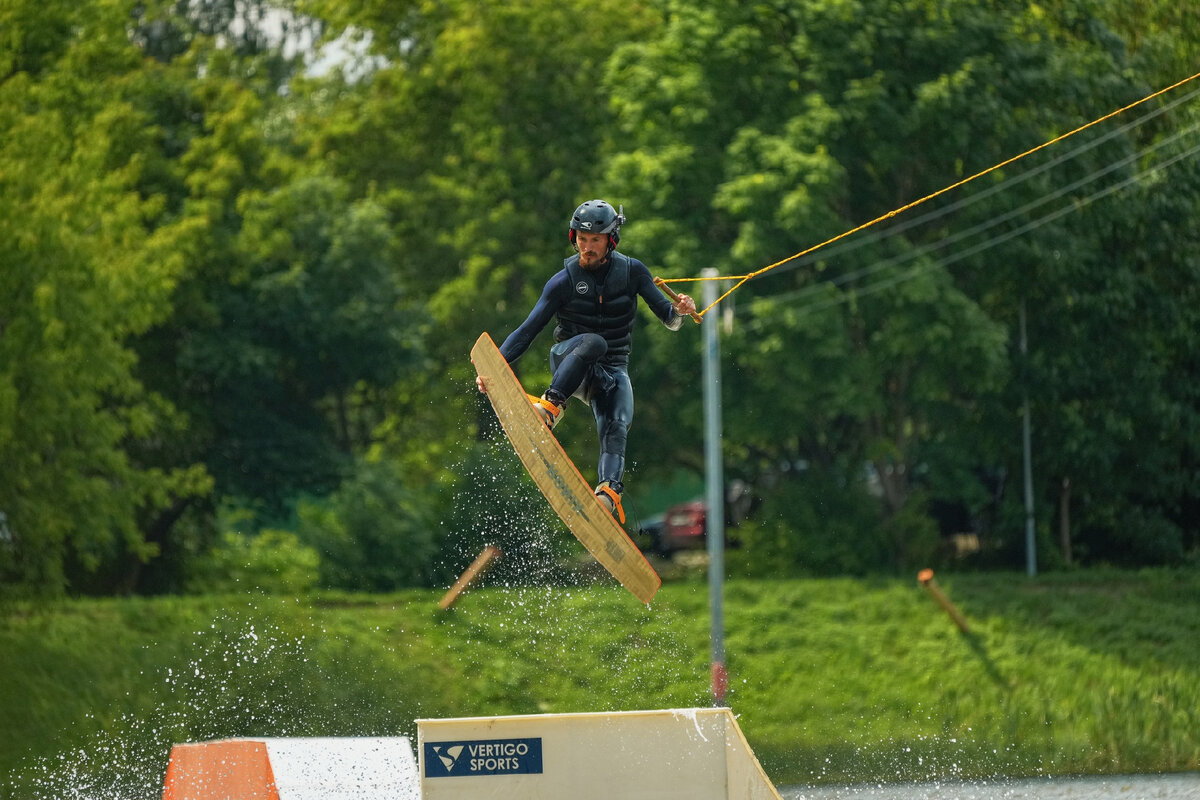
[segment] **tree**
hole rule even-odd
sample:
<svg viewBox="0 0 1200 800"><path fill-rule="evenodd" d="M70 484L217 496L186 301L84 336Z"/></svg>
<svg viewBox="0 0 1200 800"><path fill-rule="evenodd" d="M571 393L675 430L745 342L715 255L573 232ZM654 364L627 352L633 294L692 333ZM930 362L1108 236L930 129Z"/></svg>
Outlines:
<svg viewBox="0 0 1200 800"><path fill-rule="evenodd" d="M128 44L121 15L106 7L18 3L7 11L6 32L12 44L0 93L0 238L0 505L6 515L13 543L0 549L0 571L5 583L52 594L65 588L129 588L125 578L157 552L142 530L144 521L179 499L204 493L208 482L202 468L182 462L162 469L137 458L178 425L171 405L150 391L135 377L136 358L126 342L161 319L177 263L149 258L153 241L144 223L160 207L161 198L140 196L135 187L145 166L139 152L153 138L151 122L126 98L128 76L138 57Z"/></svg>
<svg viewBox="0 0 1200 800"><path fill-rule="evenodd" d="M614 45L639 34L649 25L644 8L607 1L585 7L542 1L517 4L491 1L421 4L305 3L302 8L332 21L327 36L340 36L348 23L372 34L374 53L385 59L382 67L357 83L337 77L296 86L304 112L302 126L312 152L357 192L371 191L388 212L403 257L396 267L402 280L426 302L431 324L424 336L434 370L405 376L390 393L391 412L381 431L388 439L387 452L422 477L461 454L464 433L484 426L487 412L476 402L467 353L481 330L499 336L516 326L567 252L565 229L573 207L596 192L606 142L613 132L601 75ZM545 372L544 360L530 357L518 366L534 381Z"/></svg>
<svg viewBox="0 0 1200 800"><path fill-rule="evenodd" d="M660 35L622 48L611 62L609 80L627 145L612 161L608 183L635 187L630 207L654 209L643 225L662 243L656 259L677 274L696 275L703 264L739 276L876 218L1137 98L1144 83L1130 69L1121 38L1087 14L1087 3L1056 3L1048 13L1018 3L958 4L953 15L940 15L926 2L867 4L854 16L841 6L818 3L742 6L666 2ZM1033 159L976 183L970 204L955 194L810 256L780 263L725 302L738 310L723 370L738 377L737 392L726 399L728 470L768 485L781 474L780 465L837 470L844 485L872 478L890 525L922 518L927 501L966 506L976 515L995 502L994 474L1019 474L1020 450L1014 420L1021 401L1006 343L1014 341L1017 298L1053 289L1045 259L1060 250L1089 275L1098 267L1089 254L1104 252L1096 215L1038 229L1041 203L1134 151L1132 138L1094 136L1092 148L1066 165L1005 188L1005 179L1050 158ZM699 437L697 394L667 379L649 390L671 399L657 425L680 424ZM689 356L678 348L657 354L647 373L664 375ZM896 563L908 564L919 555L899 532L893 541ZM1146 240L1130 236L1118 245L1135 261ZM1097 439L1113 446L1120 432L1104 428ZM1115 494L1121 509L1138 506L1132 494ZM1109 172L1100 186L1125 179L1128 169ZM1098 378L1095 359L1076 376ZM1056 414L1059 401L1050 398L1043 414ZM1024 234L1006 247L997 237Z"/></svg>
<svg viewBox="0 0 1200 800"><path fill-rule="evenodd" d="M887 24L865 25L828 4L739 7L668 2L665 33L654 41L626 47L613 73L620 121L637 149L617 158L610 180L631 174L639 205L653 207L656 217L648 223L662 237L667 268L694 275L698 263L716 264L724 274L740 275L862 223L961 175L963 143L972 141L971 158L981 164L1004 147L1017 92L996 79L1007 68L1002 59L1027 59L1027 47L1004 15L966 9L951 22L914 3L863 11L866 19L888 19ZM974 396L1004 376L1004 331L982 314L916 237L894 235L837 258L821 254L745 285L735 300L738 318L725 369L739 376L739 391L727 401L727 430L736 455L733 470L759 482L782 463L838 472L841 482L861 483L872 463L887 516L896 518L910 500L923 451L974 414ZM899 564L914 558L900 534L893 550ZM984 144L969 140L975 126L994 132ZM770 429L755 421L763 408L773 409Z"/></svg>
<svg viewBox="0 0 1200 800"><path fill-rule="evenodd" d="M1067 526L1074 559L1128 564L1177 563L1196 545L1194 517L1196 432L1195 243L1191 225L1200 191L1194 163L1184 162L1144 173L1118 195L1096 201L1085 214L1067 221L1062 228L1073 244L1067 254L1045 254L1039 282L1026 288L1030 315L1030 358L1024 375L1033 407L1040 498L1047 516ZM1183 143L1166 151L1178 155Z"/></svg>

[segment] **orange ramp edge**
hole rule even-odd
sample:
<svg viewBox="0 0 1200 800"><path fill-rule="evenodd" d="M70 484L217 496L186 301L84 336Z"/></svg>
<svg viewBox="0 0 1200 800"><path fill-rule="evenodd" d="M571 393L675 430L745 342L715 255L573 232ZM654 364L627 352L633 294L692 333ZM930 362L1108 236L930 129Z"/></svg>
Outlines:
<svg viewBox="0 0 1200 800"><path fill-rule="evenodd" d="M231 740L194 744L177 744L172 747L165 779L163 800L280 800L265 742L246 740Z"/></svg>

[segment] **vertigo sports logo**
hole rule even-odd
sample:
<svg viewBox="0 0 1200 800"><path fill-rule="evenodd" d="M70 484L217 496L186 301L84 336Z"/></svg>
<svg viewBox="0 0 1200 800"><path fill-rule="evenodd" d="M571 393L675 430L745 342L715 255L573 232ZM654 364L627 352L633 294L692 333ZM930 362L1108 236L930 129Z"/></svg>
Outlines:
<svg viewBox="0 0 1200 800"><path fill-rule="evenodd" d="M528 774L542 774L542 738L529 738L524 739L507 739L430 742L424 742L424 770L426 778Z"/></svg>

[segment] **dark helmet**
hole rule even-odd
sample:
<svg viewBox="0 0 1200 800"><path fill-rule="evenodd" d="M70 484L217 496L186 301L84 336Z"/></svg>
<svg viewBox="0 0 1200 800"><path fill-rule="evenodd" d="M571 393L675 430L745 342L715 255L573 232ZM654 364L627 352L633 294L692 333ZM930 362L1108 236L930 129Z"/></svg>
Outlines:
<svg viewBox="0 0 1200 800"><path fill-rule="evenodd" d="M609 234L609 250L614 249L620 241L619 229L626 219L621 211L615 210L608 202L597 199L582 203L574 212L570 221L568 237L571 244L575 245L577 232Z"/></svg>

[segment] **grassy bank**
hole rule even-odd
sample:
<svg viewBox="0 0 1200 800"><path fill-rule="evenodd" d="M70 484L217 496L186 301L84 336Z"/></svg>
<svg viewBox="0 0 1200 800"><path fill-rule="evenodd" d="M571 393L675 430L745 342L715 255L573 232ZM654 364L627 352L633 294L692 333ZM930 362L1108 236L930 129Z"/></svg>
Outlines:
<svg viewBox="0 0 1200 800"><path fill-rule="evenodd" d="M702 581L665 585L649 609L610 584L580 589L483 589L467 595L447 614L435 606L441 592L415 591L386 596L327 596L305 599L239 597L69 602L46 607L6 607L0 618L0 767L8 776L7 797L84 797L157 798L171 742L234 736L415 735L414 719L426 717L678 707L708 704L708 597ZM1061 574L1033 580L1014 575L939 575L939 582L973 625L964 637L914 580L731 581L726 590L727 660L731 677L729 701L766 769L778 784L1056 773L1153 772L1198 768L1200 754L1200 571Z"/></svg>

